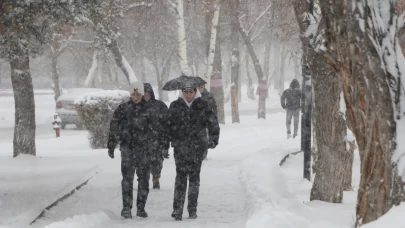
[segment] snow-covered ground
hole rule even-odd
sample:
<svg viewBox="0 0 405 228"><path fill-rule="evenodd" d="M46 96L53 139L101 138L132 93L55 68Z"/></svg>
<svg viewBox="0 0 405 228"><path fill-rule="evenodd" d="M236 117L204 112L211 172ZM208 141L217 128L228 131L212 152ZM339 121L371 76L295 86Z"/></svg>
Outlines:
<svg viewBox="0 0 405 228"><path fill-rule="evenodd" d="M59 228L75 227L79 228L128 227L232 227L266 228L270 227L291 228L326 228L349 227L354 223L356 192L345 192L343 204L332 204L308 201L311 183L302 179L302 154L291 156L281 168L279 161L288 153L299 151L300 147L299 138L286 140L285 113L278 105L278 95L271 93L267 105L267 120L257 120L256 115L257 101L251 103L246 99L240 104L241 124L231 124L231 117L227 114L226 125L221 125L220 141L217 149L209 151L209 160L204 161L201 174L201 186L198 209L198 220L188 220L186 210L183 221L177 222L171 218L175 173L175 167L173 157L165 161L161 181L161 190L151 190L146 207L149 217L145 219L135 217L131 220L122 220L119 215L122 205L120 183L121 179L119 150L115 159L108 158L106 150L93 150L88 146L86 131L70 130L62 130L62 137L56 139L50 124L37 134L37 157L24 156L12 159L12 129L6 124L0 126L0 132L7 132L11 135L0 134L0 227L36 227ZM37 122L47 116L51 118L55 107L51 94L37 94L36 98L37 106L41 106L42 117L37 114ZM71 196L45 212L34 224L29 225L44 209L58 198L66 194L89 178L89 182ZM10 121L14 106L12 97L0 96L0 110L10 110L0 114ZM356 157L353 175L353 187L357 189L359 178L359 161ZM400 206L385 218L390 222L404 212L405 208ZM226 113L229 113L230 105L226 103ZM378 225L368 227L383 227Z"/></svg>

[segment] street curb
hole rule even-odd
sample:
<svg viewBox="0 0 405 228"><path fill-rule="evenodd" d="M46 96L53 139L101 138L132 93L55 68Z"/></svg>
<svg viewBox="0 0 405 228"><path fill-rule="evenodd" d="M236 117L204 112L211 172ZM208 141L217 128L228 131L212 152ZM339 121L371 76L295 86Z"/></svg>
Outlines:
<svg viewBox="0 0 405 228"><path fill-rule="evenodd" d="M68 193L59 198L54 202L48 206L44 209L42 211L30 224L30 225L34 224L37 220L43 217L46 211L51 209L53 207L57 205L58 203L63 201L71 196L78 190L82 187L86 185L92 178L98 174L101 170L99 170L93 175L82 183L73 189Z"/></svg>
<svg viewBox="0 0 405 228"><path fill-rule="evenodd" d="M283 157L284 158L280 161L279 166L282 166L290 155L296 155L303 152L304 151L298 151L296 152L290 153Z"/></svg>

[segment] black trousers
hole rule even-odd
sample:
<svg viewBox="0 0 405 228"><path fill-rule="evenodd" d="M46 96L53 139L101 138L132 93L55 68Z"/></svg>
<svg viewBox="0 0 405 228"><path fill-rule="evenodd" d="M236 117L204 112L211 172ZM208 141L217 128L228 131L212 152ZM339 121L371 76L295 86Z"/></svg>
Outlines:
<svg viewBox="0 0 405 228"><path fill-rule="evenodd" d="M159 178L161 177L161 173L163 166L163 158L156 158L150 161L150 171L151 173L153 178Z"/></svg>
<svg viewBox="0 0 405 228"><path fill-rule="evenodd" d="M201 156L195 159L189 159L189 157L183 155L176 154L176 148L174 157L175 155L176 172L175 187L173 207L174 211L182 214L184 205L187 187L187 178L189 183L188 194L188 204L187 208L189 213L197 212L198 198L199 194L200 180L200 174L202 162L202 150ZM182 154L186 151L181 151Z"/></svg>
<svg viewBox="0 0 405 228"><path fill-rule="evenodd" d="M123 179L121 183L122 187L122 191L123 207L132 209L133 205L133 185L135 172L136 172L138 179L137 178L138 184L137 199L136 203L137 209L144 209L147 201L149 190L150 169L150 165L146 157L138 158L132 155L131 151L125 150L127 151L122 151L121 162L121 171Z"/></svg>

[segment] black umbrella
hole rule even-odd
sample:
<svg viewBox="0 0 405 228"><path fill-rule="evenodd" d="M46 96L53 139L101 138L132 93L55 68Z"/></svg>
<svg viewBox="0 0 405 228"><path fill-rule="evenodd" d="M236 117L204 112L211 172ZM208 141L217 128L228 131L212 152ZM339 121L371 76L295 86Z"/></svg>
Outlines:
<svg viewBox="0 0 405 228"><path fill-rule="evenodd" d="M162 90L172 91L175 90L181 90L186 87L191 87L196 88L196 87L207 83L200 77L195 77L182 75L182 76L179 77L168 81L163 87Z"/></svg>

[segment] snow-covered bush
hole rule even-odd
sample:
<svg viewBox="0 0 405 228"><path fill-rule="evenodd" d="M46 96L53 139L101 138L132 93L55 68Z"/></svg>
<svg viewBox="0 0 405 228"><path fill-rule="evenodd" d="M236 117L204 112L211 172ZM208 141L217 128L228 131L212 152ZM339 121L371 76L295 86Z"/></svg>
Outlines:
<svg viewBox="0 0 405 228"><path fill-rule="evenodd" d="M75 100L75 107L83 125L88 129L89 133L89 138L90 146L95 149L100 148L106 148L107 146L110 124L114 112L117 107L121 104L129 100L130 96L129 92L120 90L108 90L104 91L87 93L80 97Z"/></svg>

